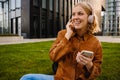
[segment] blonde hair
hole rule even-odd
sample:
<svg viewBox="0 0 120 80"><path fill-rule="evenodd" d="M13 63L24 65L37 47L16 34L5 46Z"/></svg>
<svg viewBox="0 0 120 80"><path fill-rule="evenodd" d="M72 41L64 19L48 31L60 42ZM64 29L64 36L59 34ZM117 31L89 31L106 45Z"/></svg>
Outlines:
<svg viewBox="0 0 120 80"><path fill-rule="evenodd" d="M75 7L79 6L83 8L88 15L89 16L90 15L94 15L94 19L95 18L92 24L89 23L88 25L88 29L89 33L96 33L100 31L98 20L98 18L96 14L94 12L92 7L90 3L86 2L81 2L77 4L73 7Z"/></svg>

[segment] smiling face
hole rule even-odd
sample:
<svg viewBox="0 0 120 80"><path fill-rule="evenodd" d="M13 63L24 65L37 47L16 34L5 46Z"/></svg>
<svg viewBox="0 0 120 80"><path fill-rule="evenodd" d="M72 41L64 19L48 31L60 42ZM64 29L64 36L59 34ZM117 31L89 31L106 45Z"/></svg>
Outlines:
<svg viewBox="0 0 120 80"><path fill-rule="evenodd" d="M81 6L77 6L73 8L72 16L73 24L75 28L76 29L80 29L87 28L88 20L88 15L85 11Z"/></svg>

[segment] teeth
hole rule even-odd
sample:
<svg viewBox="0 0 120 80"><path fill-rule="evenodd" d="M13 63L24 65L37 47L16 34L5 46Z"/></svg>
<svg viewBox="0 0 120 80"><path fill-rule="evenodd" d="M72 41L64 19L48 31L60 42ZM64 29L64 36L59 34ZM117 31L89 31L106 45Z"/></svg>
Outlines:
<svg viewBox="0 0 120 80"><path fill-rule="evenodd" d="M76 25L79 25L81 22L81 20L79 19L73 19L73 23Z"/></svg>
<svg viewBox="0 0 120 80"><path fill-rule="evenodd" d="M80 21L78 22L78 21L74 23L76 24L80 24L81 22Z"/></svg>

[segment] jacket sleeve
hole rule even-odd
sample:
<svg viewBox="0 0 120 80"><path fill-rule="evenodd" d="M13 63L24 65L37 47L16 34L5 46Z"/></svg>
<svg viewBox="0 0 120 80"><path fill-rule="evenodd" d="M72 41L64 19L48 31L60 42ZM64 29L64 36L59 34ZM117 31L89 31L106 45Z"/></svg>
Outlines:
<svg viewBox="0 0 120 80"><path fill-rule="evenodd" d="M93 66L91 70L89 72L89 79L87 80L93 80L100 75L101 71L102 57L102 48L100 43L98 43L95 56L93 60Z"/></svg>
<svg viewBox="0 0 120 80"><path fill-rule="evenodd" d="M50 59L55 62L56 62L62 58L67 54L72 51L70 50L72 49L71 46L70 40L69 42L64 36L65 34L65 31L61 30L63 31L58 32L58 35L56 40L53 44L49 52Z"/></svg>

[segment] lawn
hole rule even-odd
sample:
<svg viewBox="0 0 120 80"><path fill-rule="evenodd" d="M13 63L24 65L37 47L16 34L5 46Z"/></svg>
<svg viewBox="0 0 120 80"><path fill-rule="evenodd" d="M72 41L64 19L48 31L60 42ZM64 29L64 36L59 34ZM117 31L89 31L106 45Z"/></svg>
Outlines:
<svg viewBox="0 0 120 80"><path fill-rule="evenodd" d="M44 42L28 43L21 44L5 45L0 45L0 80L19 80L20 77L25 74L30 73L38 73L49 74L53 74L53 72L51 66L52 62L50 61L48 53L49 53L49 50L53 42L54 41L46 41L48 42ZM96 79L98 80L119 80L120 78L120 63L120 43L102 43L103 49L103 59L102 72L101 76Z"/></svg>

